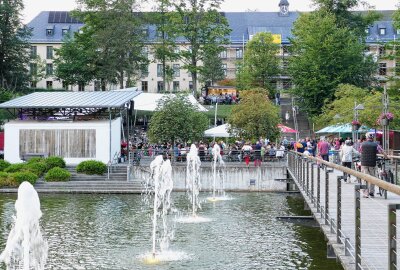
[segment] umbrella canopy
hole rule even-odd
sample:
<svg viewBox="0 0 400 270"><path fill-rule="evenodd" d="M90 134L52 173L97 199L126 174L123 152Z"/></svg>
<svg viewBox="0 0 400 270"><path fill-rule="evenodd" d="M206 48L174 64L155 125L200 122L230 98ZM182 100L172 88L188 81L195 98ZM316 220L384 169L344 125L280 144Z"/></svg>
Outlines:
<svg viewBox="0 0 400 270"><path fill-rule="evenodd" d="M229 126L228 124L224 124L216 127L214 127L205 131L204 134L205 137L231 137L231 136L228 131Z"/></svg>
<svg viewBox="0 0 400 270"><path fill-rule="evenodd" d="M316 132L317 133L352 133L352 125L349 123L345 124L340 124L328 126ZM369 128L365 126L361 126L358 131L359 132L363 133L368 132Z"/></svg>
<svg viewBox="0 0 400 270"><path fill-rule="evenodd" d="M278 127L282 133L297 133L297 130L291 128L283 125L284 124L278 124Z"/></svg>

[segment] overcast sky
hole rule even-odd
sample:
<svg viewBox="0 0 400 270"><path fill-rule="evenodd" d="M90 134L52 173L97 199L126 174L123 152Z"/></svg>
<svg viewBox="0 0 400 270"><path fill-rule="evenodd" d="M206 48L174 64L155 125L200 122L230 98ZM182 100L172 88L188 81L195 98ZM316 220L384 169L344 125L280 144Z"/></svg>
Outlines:
<svg viewBox="0 0 400 270"><path fill-rule="evenodd" d="M24 20L27 23L41 11L66 11L74 9L76 7L75 0L24 0L25 5ZM279 0L226 0L222 6L222 11L244 11L248 10L255 11L278 11ZM397 9L397 5L400 0L364 0L379 10L390 10ZM290 5L289 8L292 11L303 11L312 10L311 0L289 0Z"/></svg>

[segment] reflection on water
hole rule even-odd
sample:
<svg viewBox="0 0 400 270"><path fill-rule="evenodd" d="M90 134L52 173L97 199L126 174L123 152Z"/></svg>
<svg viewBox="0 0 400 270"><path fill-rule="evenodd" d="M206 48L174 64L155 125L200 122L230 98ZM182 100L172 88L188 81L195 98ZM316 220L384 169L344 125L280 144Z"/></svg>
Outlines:
<svg viewBox="0 0 400 270"><path fill-rule="evenodd" d="M326 244L319 228L305 227L277 220L275 216L292 215L299 215L297 205L303 206L303 201L298 197L293 197L281 194L264 193L243 193L232 195L234 200L202 204L201 215L213 221L208 223L175 224L175 238L171 245L172 251L183 252L189 256L185 260L170 262L155 266L145 266L140 261L140 256L150 251L151 243L151 209L144 209L139 195L41 195L43 216L42 221L45 236L48 240L49 250L47 269L55 270L62 269L114 270L133 269L153 269L162 270L167 269L192 270L271 269L342 269L335 261L326 259ZM14 204L16 196L2 195L0 199L0 249L3 250L10 227ZM173 195L174 207L186 212L188 208L185 193ZM210 194L201 194L205 199Z"/></svg>

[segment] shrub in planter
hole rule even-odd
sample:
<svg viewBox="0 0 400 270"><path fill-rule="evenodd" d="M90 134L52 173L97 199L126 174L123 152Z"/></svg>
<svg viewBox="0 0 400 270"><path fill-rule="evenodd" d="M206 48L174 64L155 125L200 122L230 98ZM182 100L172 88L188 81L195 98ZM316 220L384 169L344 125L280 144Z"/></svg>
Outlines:
<svg viewBox="0 0 400 270"><path fill-rule="evenodd" d="M95 174L100 175L104 174L107 170L107 165L100 161L91 160L85 161L84 161L77 165L76 169L78 173L83 173L91 175Z"/></svg>
<svg viewBox="0 0 400 270"><path fill-rule="evenodd" d="M65 169L60 168L58 167L54 167L47 172L45 176L45 180L48 182L60 182L67 181L69 180L71 176L70 172Z"/></svg>
<svg viewBox="0 0 400 270"><path fill-rule="evenodd" d="M32 184L32 185L35 184L38 178L39 177L35 174L31 172L27 171L22 171L24 172L16 172L12 174L12 177L15 179L16 183L20 184L25 181L26 181Z"/></svg>
<svg viewBox="0 0 400 270"><path fill-rule="evenodd" d="M26 162L29 164L33 163L44 162L45 160L45 158L38 157L34 157L30 159Z"/></svg>
<svg viewBox="0 0 400 270"><path fill-rule="evenodd" d="M26 165L27 164L21 163L14 163L16 164L12 164L4 170L5 172L12 173L19 172L23 171Z"/></svg>
<svg viewBox="0 0 400 270"><path fill-rule="evenodd" d="M0 187L17 187L18 185L14 179L11 175L11 174L4 172L0 172Z"/></svg>
<svg viewBox="0 0 400 270"><path fill-rule="evenodd" d="M52 168L57 167L61 168L65 168L66 164L63 158L54 156L52 156L47 158L46 157L45 162L47 166L47 169L50 170Z"/></svg>
<svg viewBox="0 0 400 270"><path fill-rule="evenodd" d="M29 171L34 173L39 177L41 177L47 170L47 165L43 162L37 162L35 163L27 163L24 168L24 170Z"/></svg>
<svg viewBox="0 0 400 270"><path fill-rule="evenodd" d="M4 171L5 169L11 165L10 163L2 159L0 159L0 171Z"/></svg>

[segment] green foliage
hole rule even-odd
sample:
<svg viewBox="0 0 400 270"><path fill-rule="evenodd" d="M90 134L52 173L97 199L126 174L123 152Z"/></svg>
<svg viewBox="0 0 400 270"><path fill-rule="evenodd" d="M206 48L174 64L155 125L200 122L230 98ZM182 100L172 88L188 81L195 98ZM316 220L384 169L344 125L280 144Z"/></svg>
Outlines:
<svg viewBox="0 0 400 270"><path fill-rule="evenodd" d="M65 169L60 168L58 167L54 167L47 172L45 176L45 180L48 182L64 182L69 180L71 176L71 173Z"/></svg>
<svg viewBox="0 0 400 270"><path fill-rule="evenodd" d="M40 177L46 172L48 167L47 166L45 162L31 162L33 163L28 163L24 166L23 170L25 171L29 171L36 174L39 178Z"/></svg>
<svg viewBox="0 0 400 270"><path fill-rule="evenodd" d="M197 88L198 73L202 70L198 63L205 59L207 52L220 52L226 49L222 46L230 42L226 37L230 34L231 30L226 19L219 11L221 0L200 0L196 1L188 0L177 0L172 2L173 6L175 10L174 15L171 19L177 30L176 36L184 37L188 43L187 49L180 52L181 59L184 63L184 68L192 74L193 88L195 92Z"/></svg>
<svg viewBox="0 0 400 270"><path fill-rule="evenodd" d="M365 109L359 111L359 120L363 126L365 125L371 128L382 128L375 122L381 113L383 108L382 101L382 93L375 90L370 91L370 90L359 88L352 85L339 85L335 92L334 101L325 105L322 109L322 113L317 117L314 118L318 129L330 125L341 123L350 123L354 118L354 110L355 104L363 104ZM400 127L400 112L399 108L394 108L389 110L396 116L389 126L392 128L396 128Z"/></svg>
<svg viewBox="0 0 400 270"><path fill-rule="evenodd" d="M17 187L18 185L15 180L12 176L13 175L5 172L0 172L0 187Z"/></svg>
<svg viewBox="0 0 400 270"><path fill-rule="evenodd" d="M47 167L47 170L51 170L49 169L56 167L64 168L66 165L66 164L63 158L61 157L52 156L45 159L45 163Z"/></svg>
<svg viewBox="0 0 400 270"><path fill-rule="evenodd" d="M217 112L217 118L228 118L230 115L232 111L232 109L237 105L218 105ZM208 110L206 113L209 119L212 119L211 123L214 124L215 112L215 105L211 106L206 106Z"/></svg>
<svg viewBox="0 0 400 270"><path fill-rule="evenodd" d="M32 184L32 185L35 184L38 178L38 176L37 175L33 173L28 171L23 171L25 172L16 172L12 174L12 178L16 181L16 183L20 184L25 181L26 181Z"/></svg>
<svg viewBox="0 0 400 270"><path fill-rule="evenodd" d="M84 173L90 175L91 175L95 174L100 175L104 174L107 170L107 165L100 161L90 160L80 162L76 168L77 172L80 173Z"/></svg>
<svg viewBox="0 0 400 270"><path fill-rule="evenodd" d="M28 40L31 34L29 29L22 24L22 14L24 6L22 0L16 0L14 1L1 1L0 4L0 80L0 87L10 91L20 91L27 87L29 79L29 74L27 68L29 65L29 52L30 44Z"/></svg>
<svg viewBox="0 0 400 270"><path fill-rule="evenodd" d="M0 171L3 171L11 165L9 162L2 159L0 159Z"/></svg>
<svg viewBox="0 0 400 270"><path fill-rule="evenodd" d="M43 162L45 161L45 158L38 157L35 157L31 158L25 163L29 164Z"/></svg>
<svg viewBox="0 0 400 270"><path fill-rule="evenodd" d="M273 141L279 136L279 130L277 127L280 121L279 112L279 108L272 103L268 98L268 92L262 89L255 89L241 92L241 102L233 108L232 112L228 120L231 128L229 133L237 134L237 136L245 139L256 140L262 137L266 137Z"/></svg>
<svg viewBox="0 0 400 270"><path fill-rule="evenodd" d="M203 113L198 111L185 95L177 95L172 97L168 97L162 100L158 105L157 111L152 116L148 132L149 139L153 142L175 142L179 141L184 142L198 140L203 137L204 132L207 128L208 124L207 116Z"/></svg>
<svg viewBox="0 0 400 270"><path fill-rule="evenodd" d="M271 89L270 84L271 80L279 74L280 70L279 63L280 65L280 59L278 55L280 45L273 43L273 37L271 33L266 33L262 32L257 34L248 42L244 56L244 61L240 63L239 73L237 78L238 88L241 89L251 89L256 88ZM275 95L271 91L270 95Z"/></svg>
<svg viewBox="0 0 400 270"><path fill-rule="evenodd" d="M324 104L331 102L334 98L334 94L335 90L339 84L352 84L359 87L367 87L372 83L377 66L372 57L364 55L365 43L352 30L346 27L338 27L335 16L330 13L321 11L304 14L294 23L291 51L292 55L289 59L289 72L293 79L296 95L300 96L302 101L302 107L311 115L317 115L321 113L321 109Z"/></svg>
<svg viewBox="0 0 400 270"><path fill-rule="evenodd" d="M10 173L20 172L24 170L26 165L25 163L14 163L16 164L12 164L5 169L4 170L5 172Z"/></svg>
<svg viewBox="0 0 400 270"><path fill-rule="evenodd" d="M205 85L213 85L218 81L222 80L226 77L223 69L223 65L221 57L219 55L220 51L218 50L211 50L211 49L205 53L203 61L203 65L200 69L200 77L201 81L205 83Z"/></svg>

